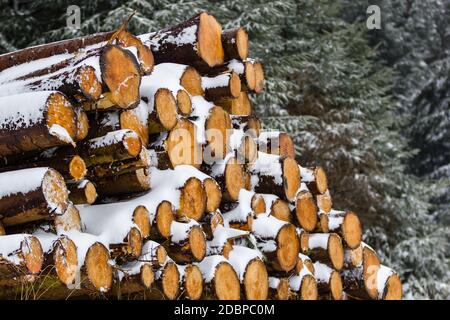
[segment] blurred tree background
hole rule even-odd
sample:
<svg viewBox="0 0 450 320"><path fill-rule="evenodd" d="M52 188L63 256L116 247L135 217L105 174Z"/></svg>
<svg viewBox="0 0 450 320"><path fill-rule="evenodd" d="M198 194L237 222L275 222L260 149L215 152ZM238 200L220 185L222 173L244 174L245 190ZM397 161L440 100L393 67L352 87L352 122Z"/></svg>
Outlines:
<svg viewBox="0 0 450 320"><path fill-rule="evenodd" d="M297 145L298 159L302 165L322 165L327 171L335 209L351 208L361 215L366 230L364 238L381 252L383 261L399 271L405 284L406 298L450 298L450 88L450 2L446 0L360 0L291 0L275 1L253 0L202 0L194 1L172 0L83 0L77 1L55 0L0 0L0 52L6 52L29 46L117 28L125 17L137 10L129 26L130 31L140 34L157 30L184 20L202 10L210 11L226 28L241 25L248 29L251 41L250 54L264 62L267 81L266 92L253 98L255 111L267 128L279 128L291 134ZM377 4L381 10L381 30L370 30L366 28L367 6ZM67 7L74 4L81 8L81 27L77 30L66 27Z"/></svg>

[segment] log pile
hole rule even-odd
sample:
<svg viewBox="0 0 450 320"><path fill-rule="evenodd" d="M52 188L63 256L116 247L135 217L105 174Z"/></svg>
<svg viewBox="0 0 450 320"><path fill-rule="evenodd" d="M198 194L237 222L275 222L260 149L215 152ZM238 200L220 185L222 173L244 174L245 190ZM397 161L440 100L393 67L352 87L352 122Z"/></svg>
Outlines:
<svg viewBox="0 0 450 320"><path fill-rule="evenodd" d="M399 276L381 263L375 251L362 240L362 225L354 211L334 209L325 171L322 167L303 167L298 163L293 142L288 133L261 129L261 122L253 112L251 96L264 90L264 75L262 62L249 58L248 35L244 28L224 30L212 15L202 12L180 24L158 31L135 36L121 27L116 31L48 44L0 56L0 298L61 299L80 297L100 298L189 299L309 300L320 299L402 299L402 287Z"/></svg>

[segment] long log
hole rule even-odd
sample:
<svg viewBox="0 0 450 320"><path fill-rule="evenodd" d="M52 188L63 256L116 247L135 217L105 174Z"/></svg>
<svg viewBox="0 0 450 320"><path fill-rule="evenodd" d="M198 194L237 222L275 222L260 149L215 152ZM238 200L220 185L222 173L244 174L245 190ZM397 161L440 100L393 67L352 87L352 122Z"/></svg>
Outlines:
<svg viewBox="0 0 450 320"><path fill-rule="evenodd" d="M257 245L259 250L264 254L266 263L269 268L277 271L288 272L294 268L298 258L300 247L295 227L291 224L269 215L261 214L254 218L252 231L258 241Z"/></svg>
<svg viewBox="0 0 450 320"><path fill-rule="evenodd" d="M222 45L224 50L225 56L225 60L229 60L236 59L241 60L241 61L246 59L248 55L248 35L244 27L237 28L224 30L223 29L221 38L222 40Z"/></svg>
<svg viewBox="0 0 450 320"><path fill-rule="evenodd" d="M240 284L238 276L230 263L222 256L216 255L212 255L204 258L198 265L202 273L205 284L204 293L204 298L207 299L230 300L240 300Z"/></svg>
<svg viewBox="0 0 450 320"><path fill-rule="evenodd" d="M96 186L98 194L101 198L112 197L124 197L134 193L148 191L150 188L150 175L149 170L145 169L138 169L138 170L118 175L117 176L107 177L93 181Z"/></svg>
<svg viewBox="0 0 450 320"><path fill-rule="evenodd" d="M235 244L229 254L229 261L235 270L239 278L243 288L241 290L246 300L266 300L268 296L269 285L268 276L268 272L262 259L262 255L256 250L241 246L236 245Z"/></svg>
<svg viewBox="0 0 450 320"><path fill-rule="evenodd" d="M205 12L203 12L175 26L150 34L139 36L145 45L149 46L154 56L156 64L167 62L186 64L192 65L197 68L205 69L220 64L224 61L224 53L222 45L221 36L222 30L220 25L214 17Z"/></svg>
<svg viewBox="0 0 450 320"><path fill-rule="evenodd" d="M0 155L5 156L43 149L66 144L73 144L77 133L76 116L73 108L66 96L61 93L53 91L37 92L14 95L0 98Z"/></svg>
<svg viewBox="0 0 450 320"><path fill-rule="evenodd" d="M56 171L49 168L44 167L42 168L34 168L2 173L0 175L0 184L2 188L0 195L0 209L3 226L12 226L38 220L50 219L56 215L61 214L67 209L69 203L68 198L68 192L62 176Z"/></svg>

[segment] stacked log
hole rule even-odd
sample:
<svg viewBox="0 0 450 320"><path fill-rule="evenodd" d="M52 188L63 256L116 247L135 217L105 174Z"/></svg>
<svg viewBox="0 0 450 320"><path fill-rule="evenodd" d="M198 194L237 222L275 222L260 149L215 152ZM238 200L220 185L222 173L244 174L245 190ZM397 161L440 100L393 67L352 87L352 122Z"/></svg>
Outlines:
<svg viewBox="0 0 450 320"><path fill-rule="evenodd" d="M262 62L249 57L248 33L241 27L225 30L212 15L202 12L179 24L156 32L133 35L123 25L118 30L39 46L0 56L0 296L5 298L50 299L87 298L134 299L312 300L319 299L402 299L400 275L382 264L374 249L362 241L362 226L355 211L334 209L324 167L300 165L294 142L288 133L264 129L251 104L252 96L263 91L265 79Z"/></svg>

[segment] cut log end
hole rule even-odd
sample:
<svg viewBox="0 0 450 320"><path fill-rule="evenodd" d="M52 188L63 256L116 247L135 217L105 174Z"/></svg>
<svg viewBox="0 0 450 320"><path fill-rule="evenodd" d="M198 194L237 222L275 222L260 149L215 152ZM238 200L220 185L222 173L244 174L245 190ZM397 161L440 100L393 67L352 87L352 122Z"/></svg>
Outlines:
<svg viewBox="0 0 450 320"><path fill-rule="evenodd" d="M336 234L330 234L328 246L328 250L330 259L334 269L338 270L342 269L344 261L344 251L342 242L340 237Z"/></svg>
<svg viewBox="0 0 450 320"><path fill-rule="evenodd" d="M200 14L200 18L199 27L197 35L198 39L197 48L199 56L211 67L219 64L223 63L224 59L224 52L221 39L222 30L221 26L214 17L210 15L205 12Z"/></svg>
<svg viewBox="0 0 450 320"><path fill-rule="evenodd" d="M362 237L362 229L360 221L358 217L355 213L350 211L345 216L342 225L342 230L343 238L349 248L353 249L358 247L360 245Z"/></svg>
<svg viewBox="0 0 450 320"><path fill-rule="evenodd" d="M85 264L88 278L93 287L98 290L103 292L107 291L111 288L113 280L113 270L109 263L110 256L107 248L103 245L99 243L96 243L88 249L85 259Z"/></svg>
<svg viewBox="0 0 450 320"><path fill-rule="evenodd" d="M232 127L231 124L231 119L228 113L220 107L216 106L210 110L209 116L206 122L206 139L208 143L209 152L214 159L223 159L227 152L227 147L229 139L230 132Z"/></svg>
<svg viewBox="0 0 450 320"><path fill-rule="evenodd" d="M214 289L216 297L220 300L240 300L240 283L237 275L234 269L229 263L225 262L221 262L216 268L215 273L214 280Z"/></svg>
<svg viewBox="0 0 450 320"><path fill-rule="evenodd" d="M226 194L230 201L237 201L239 197L240 190L246 187L246 174L244 165L239 163L236 158L233 157L227 162L225 170L225 186L227 194Z"/></svg>
<svg viewBox="0 0 450 320"><path fill-rule="evenodd" d="M77 126L76 119L77 119L75 111L72 106L67 97L61 93L55 92L49 96L47 101L46 120L48 128L52 128L54 126L58 126L63 128L67 133L69 137L59 136L58 137L59 131L58 129L54 134L57 138L66 143L72 143L72 141L76 140L77 134ZM67 139L70 137L70 140Z"/></svg>
<svg viewBox="0 0 450 320"><path fill-rule="evenodd" d="M239 77L235 72L231 72L229 83L229 87L230 93L233 98L238 98L240 94L241 90L241 81Z"/></svg>
<svg viewBox="0 0 450 320"><path fill-rule="evenodd" d="M219 207L221 202L222 196L221 188L220 187L218 183L212 178L206 178L203 182L204 189L206 193L206 211L212 213L210 212L215 212Z"/></svg>
<svg viewBox="0 0 450 320"><path fill-rule="evenodd" d="M200 75L195 68L188 66L183 73L180 79L180 83L187 91L187 92L193 96L204 95L204 91L202 87L202 79Z"/></svg>
<svg viewBox="0 0 450 320"><path fill-rule="evenodd" d="M290 296L291 296L291 292L289 282L290 281L286 278L281 278L277 287L276 290L275 296L273 298L276 300L289 300Z"/></svg>
<svg viewBox="0 0 450 320"><path fill-rule="evenodd" d="M177 92L176 98L177 102L178 111L181 115L185 116L189 116L192 112L193 111L192 106L192 102L190 97L187 91L179 89Z"/></svg>
<svg viewBox="0 0 450 320"><path fill-rule="evenodd" d="M129 155L133 157L137 157L141 151L142 147L142 143L140 139L134 132L130 131L131 132L126 133L123 139L123 142L127 151L128 151Z"/></svg>
<svg viewBox="0 0 450 320"><path fill-rule="evenodd" d="M42 248L40 243L38 239L34 236L26 237L26 240L22 242L21 247L21 251L25 253L24 257L27 270L32 274L36 274L40 272L44 261L44 257Z"/></svg>
<svg viewBox="0 0 450 320"><path fill-rule="evenodd" d="M205 190L201 181L195 177L189 178L181 189L180 202L180 207L177 213L179 217L185 216L189 218L193 219L197 221L201 219L205 211L207 201L206 194Z"/></svg>
<svg viewBox="0 0 450 320"><path fill-rule="evenodd" d="M376 280L378 276L376 276L381 264L379 259L376 253L370 248L365 246L363 249L363 275L364 283L368 296L373 299L377 299L378 293Z"/></svg>
<svg viewBox="0 0 450 320"><path fill-rule="evenodd" d="M243 143L241 143L241 145L238 151L238 156L247 163L252 163L257 159L258 151L258 146L254 139L249 135L245 135L243 139Z"/></svg>
<svg viewBox="0 0 450 320"><path fill-rule="evenodd" d="M317 193L322 194L323 194L327 191L328 187L327 175L322 167L316 167L314 170L314 175L316 179L315 186L316 184Z"/></svg>
<svg viewBox="0 0 450 320"><path fill-rule="evenodd" d="M87 204L93 204L96 200L98 195L97 194L96 189L93 183L91 182L87 182L84 188L84 191Z"/></svg>
<svg viewBox="0 0 450 320"><path fill-rule="evenodd" d="M170 132L166 141L168 155L173 168L179 165L191 165L198 168L202 162L201 147L197 140L197 130L193 122L186 119L179 119L175 127Z"/></svg>
<svg viewBox="0 0 450 320"><path fill-rule="evenodd" d="M299 236L300 248L302 253L306 253L308 251L309 245L309 234L306 232L304 231L299 234Z"/></svg>
<svg viewBox="0 0 450 320"><path fill-rule="evenodd" d="M128 235L128 241L130 249L130 254L133 258L137 258L141 255L142 251L142 246L143 240L140 232L138 228L134 227L130 230L130 231Z"/></svg>
<svg viewBox="0 0 450 320"><path fill-rule="evenodd" d="M332 208L332 200L330 195L328 191L327 190L324 194L320 194L316 195L317 206L318 208L326 213L329 213Z"/></svg>
<svg viewBox="0 0 450 320"><path fill-rule="evenodd" d="M236 34L236 44L239 56L241 60L245 60L248 56L248 34L244 28L239 28L239 29Z"/></svg>
<svg viewBox="0 0 450 320"><path fill-rule="evenodd" d="M272 215L278 219L283 221L290 222L291 220L291 211L287 202L281 199L276 199L273 203L271 207L271 215Z"/></svg>
<svg viewBox="0 0 450 320"><path fill-rule="evenodd" d="M287 224L282 227L278 233L277 238L277 257L279 265L282 270L287 272L293 269L297 262L299 250L299 243L295 227L291 224Z"/></svg>
<svg viewBox="0 0 450 320"><path fill-rule="evenodd" d="M56 250L54 252L54 258L53 256L54 265L58 278L63 284L68 285L74 283L76 279L77 273L78 258L77 255L77 248L73 241L66 237L62 237L58 242L56 246Z"/></svg>
<svg viewBox="0 0 450 320"><path fill-rule="evenodd" d="M79 141L83 140L88 136L89 130L89 122L88 117L85 111L80 107L79 106L76 110L77 120L77 129L76 140Z"/></svg>
<svg viewBox="0 0 450 320"><path fill-rule="evenodd" d="M157 117L160 123L165 130L170 130L174 128L177 123L177 103L171 91L165 88L159 88L155 94L155 99L154 106L156 110ZM150 133L154 133L154 130L150 129Z"/></svg>
<svg viewBox="0 0 450 320"><path fill-rule="evenodd" d="M200 226L195 226L190 230L189 235L189 244L191 252L195 261L201 261L205 257L206 251L206 239L205 235L202 230Z"/></svg>
<svg viewBox="0 0 450 320"><path fill-rule="evenodd" d="M286 132L281 132L279 135L279 152L278 150L279 155L284 156L290 157L294 159L295 159L295 147L292 139L289 134L285 133Z"/></svg>
<svg viewBox="0 0 450 320"><path fill-rule="evenodd" d="M54 221L55 227L58 232L67 232L73 230L81 231L81 218L78 210L73 204L69 204L67 209L66 210L62 215L58 215L56 216Z"/></svg>
<svg viewBox="0 0 450 320"><path fill-rule="evenodd" d="M144 239L148 237L150 235L151 227L150 222L149 213L145 206L140 205L135 208L133 215L133 221L137 226L139 230L141 235Z"/></svg>
<svg viewBox="0 0 450 320"><path fill-rule="evenodd" d="M167 201L162 201L158 206L156 212L156 226L158 230L159 235L166 239L170 237L170 230L172 222L174 219L174 212L173 212L171 203Z"/></svg>
<svg viewBox="0 0 450 320"><path fill-rule="evenodd" d="M140 271L140 275L141 283L145 288L146 289L150 289L152 285L154 282L154 276L155 278L154 272L150 264L143 264L141 267Z"/></svg>
<svg viewBox="0 0 450 320"><path fill-rule="evenodd" d="M262 92L264 90L265 86L265 82L264 71L262 63L258 62L255 62L254 64L255 78L255 92L258 93Z"/></svg>
<svg viewBox="0 0 450 320"><path fill-rule="evenodd" d="M69 164L69 171L71 178L72 176L75 181L78 181L85 177L87 170L86 165L84 161L80 156L76 155L71 159L71 160Z"/></svg>
<svg viewBox="0 0 450 320"><path fill-rule="evenodd" d="M102 91L102 87L101 83L95 74L95 69L90 66L82 66L78 71L77 76L80 88L83 94L87 99L91 101L95 101L99 99L101 95Z"/></svg>
<svg viewBox="0 0 450 320"><path fill-rule="evenodd" d="M266 211L266 204L263 196L259 195L260 194L256 194L252 197L251 202L251 207L255 215L260 214L267 212Z"/></svg>
<svg viewBox="0 0 450 320"><path fill-rule="evenodd" d="M283 161L282 165L283 167L283 177L285 196L288 201L293 201L298 190L301 182L300 177L300 172L298 164L296 160L287 156Z"/></svg>
<svg viewBox="0 0 450 320"><path fill-rule="evenodd" d="M169 300L173 300L177 298L179 293L180 288L179 284L180 280L180 275L177 267L175 263L169 261L164 268L162 276L162 289L164 294Z"/></svg>
<svg viewBox="0 0 450 320"><path fill-rule="evenodd" d="M246 83L246 86L249 91L251 91L255 90L256 82L255 72L254 67L252 63L248 61L247 60L244 64L244 71ZM241 89L246 88L243 85Z"/></svg>
<svg viewBox="0 0 450 320"><path fill-rule="evenodd" d="M185 270L184 279L184 288L186 292L186 297L191 300L199 300L203 293L203 280L201 272L198 266L194 265L188 265Z"/></svg>
<svg viewBox="0 0 450 320"><path fill-rule="evenodd" d="M116 45L107 45L104 48L100 57L100 65L103 80L111 92L111 99L117 106L124 109L133 108L138 104L140 99L139 90L141 79L140 68L135 58L131 52Z"/></svg>
<svg viewBox="0 0 450 320"><path fill-rule="evenodd" d="M318 296L318 290L317 283L314 277L310 275L305 275L302 281L302 282L299 294L299 298L302 300L317 300Z"/></svg>
<svg viewBox="0 0 450 320"><path fill-rule="evenodd" d="M302 228L309 232L313 231L316 227L318 222L317 209L313 197L311 193L307 191L302 191L297 195L296 206L296 214L297 220Z"/></svg>
<svg viewBox="0 0 450 320"><path fill-rule="evenodd" d="M45 173L42 185L42 187L45 199L47 200L47 203L51 203L57 207L59 212L63 212L67 209L68 203L68 190L64 181L62 175L55 170L50 169Z"/></svg>
<svg viewBox="0 0 450 320"><path fill-rule="evenodd" d="M266 267L263 261L259 259L254 259L248 263L247 267L245 271L244 278L243 282L245 290L245 296L247 300L266 300L268 296L269 287L268 280L268 275Z"/></svg>
<svg viewBox="0 0 450 320"><path fill-rule="evenodd" d="M157 264L160 266L164 265L167 259L167 252L163 246L161 245L156 248L156 256Z"/></svg>
<svg viewBox="0 0 450 320"><path fill-rule="evenodd" d="M120 125L121 129L128 129L134 131L140 138L144 146L147 146L149 137L148 123L143 123L139 118L135 111L136 109L128 110L120 113Z"/></svg>
<svg viewBox="0 0 450 320"><path fill-rule="evenodd" d="M402 284L400 279L398 275L396 274L392 274L389 278L385 286L384 291L382 295L383 296L383 300L401 300L402 298Z"/></svg>
<svg viewBox="0 0 450 320"><path fill-rule="evenodd" d="M336 300L341 300L343 297L343 286L342 279L338 272L336 271L332 271L329 282L331 299Z"/></svg>

